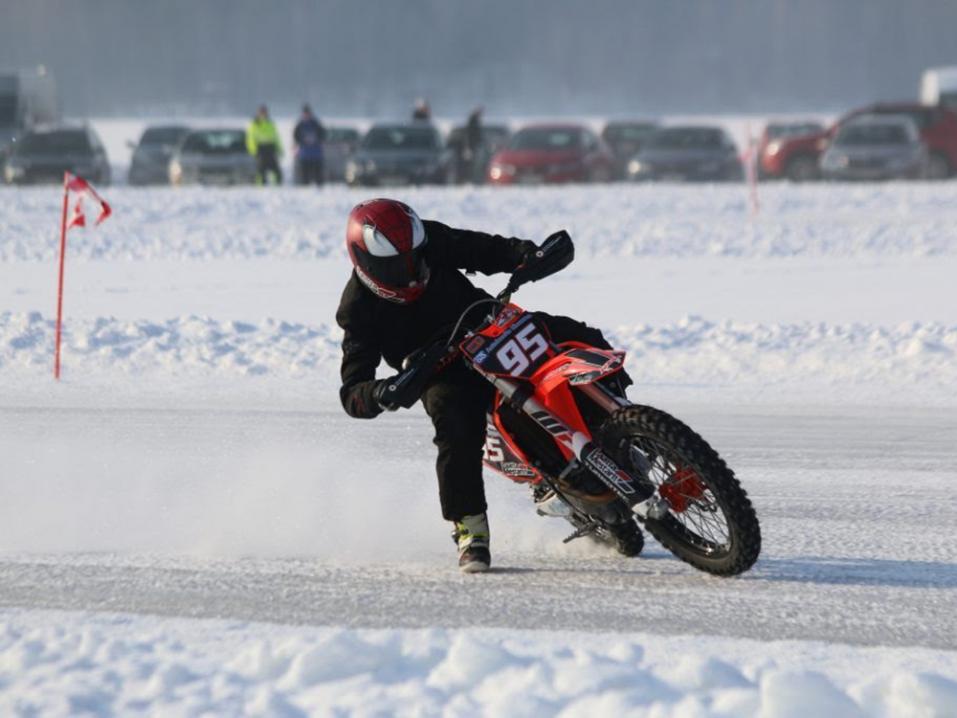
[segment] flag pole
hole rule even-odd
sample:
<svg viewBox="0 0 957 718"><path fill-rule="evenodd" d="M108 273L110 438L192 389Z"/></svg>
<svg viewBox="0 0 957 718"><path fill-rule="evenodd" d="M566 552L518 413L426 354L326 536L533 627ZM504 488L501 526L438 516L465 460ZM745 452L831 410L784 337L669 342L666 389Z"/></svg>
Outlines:
<svg viewBox="0 0 957 718"><path fill-rule="evenodd" d="M68 204L68 194L69 172L64 172L64 189L61 222L60 251L57 309L55 348L55 358L54 377L58 382L60 378L60 362L63 294L64 284L64 272L66 240L66 227Z"/></svg>

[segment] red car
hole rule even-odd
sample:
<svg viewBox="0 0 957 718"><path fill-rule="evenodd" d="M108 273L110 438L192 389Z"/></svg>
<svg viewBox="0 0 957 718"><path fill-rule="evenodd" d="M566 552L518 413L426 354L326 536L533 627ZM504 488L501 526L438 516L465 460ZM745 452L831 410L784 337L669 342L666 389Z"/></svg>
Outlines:
<svg viewBox="0 0 957 718"><path fill-rule="evenodd" d="M614 162L612 153L596 133L584 126L569 124L544 124L525 127L513 135L506 147L493 156L488 168L488 183L500 185L606 181L612 179Z"/></svg>
<svg viewBox="0 0 957 718"><path fill-rule="evenodd" d="M890 114L910 117L915 123L928 150L926 177L930 179L943 179L952 175L957 169L957 113L942 107L909 102L877 104L856 110L844 116L826 131L800 136L792 136L769 142L762 150L759 156L759 171L763 177L787 178L793 181L804 181L817 178L819 174L818 164L820 156L827 147L841 125L860 115Z"/></svg>

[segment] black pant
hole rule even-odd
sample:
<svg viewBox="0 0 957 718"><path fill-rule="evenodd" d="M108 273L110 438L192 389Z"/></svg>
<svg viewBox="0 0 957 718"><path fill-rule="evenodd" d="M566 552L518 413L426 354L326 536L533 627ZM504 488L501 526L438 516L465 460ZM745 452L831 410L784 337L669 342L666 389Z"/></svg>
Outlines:
<svg viewBox="0 0 957 718"><path fill-rule="evenodd" d="M258 147L256 156L257 166L257 182L260 184L267 184L268 176L269 173L274 173L277 185L281 185L283 179L281 169L278 162L278 155L276 146L272 144L263 144Z"/></svg>
<svg viewBox="0 0 957 718"><path fill-rule="evenodd" d="M495 392L492 385L462 362L457 362L433 379L422 395L422 402L435 427L434 442L438 449L437 468L440 502L443 516L446 520L455 521L466 515L482 514L487 509L482 470L482 459L486 425L486 414ZM570 318L537 313L555 342L578 341L602 348L611 348L600 331Z"/></svg>
<svg viewBox="0 0 957 718"><path fill-rule="evenodd" d="M324 169L322 157L315 159L299 159L299 183L303 185L314 184L318 186L322 186L324 179Z"/></svg>

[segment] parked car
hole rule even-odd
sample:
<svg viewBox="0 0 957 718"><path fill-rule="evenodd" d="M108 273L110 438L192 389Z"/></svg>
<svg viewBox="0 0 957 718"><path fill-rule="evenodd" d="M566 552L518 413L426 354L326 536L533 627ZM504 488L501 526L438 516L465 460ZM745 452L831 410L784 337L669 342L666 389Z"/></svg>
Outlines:
<svg viewBox="0 0 957 718"><path fill-rule="evenodd" d="M957 171L957 113L940 106L931 106L910 102L877 104L856 110L842 117L824 132L798 137L789 137L782 140L775 153L762 163L762 171L769 177L786 177L794 181L804 181L817 178L819 173L819 159L840 127L863 115L906 115L913 120L928 151L928 156L925 176L930 179L943 179L952 175Z"/></svg>
<svg viewBox="0 0 957 718"><path fill-rule="evenodd" d="M774 122L767 124L758 141L756 166L759 178L779 177L780 175L765 169L766 165L773 167L776 158L779 154L785 139L819 135L825 131L825 127L819 122L813 121L793 121L789 122Z"/></svg>
<svg viewBox="0 0 957 718"><path fill-rule="evenodd" d="M131 185L169 184L169 162L178 146L190 131L188 127L177 125L148 127L141 136L138 143L132 146L133 150L128 180Z"/></svg>
<svg viewBox="0 0 957 718"><path fill-rule="evenodd" d="M349 127L326 127L326 138L323 142L324 172L326 181L341 182L345 180L345 171L348 160L355 153L360 141L360 134L357 129Z"/></svg>
<svg viewBox="0 0 957 718"><path fill-rule="evenodd" d="M870 116L864 115L842 125L821 157L820 167L823 178L837 180L877 180L901 178L919 178L924 175L927 153L915 123L908 116L879 115Z"/></svg>
<svg viewBox="0 0 957 718"><path fill-rule="evenodd" d="M208 184L223 185L256 183L256 161L247 151L245 130L228 128L194 130L188 134L174 153L169 163L169 175L171 184L177 185L192 184Z"/></svg>
<svg viewBox="0 0 957 718"><path fill-rule="evenodd" d="M346 162L345 179L352 186L368 185L445 184L450 183L452 170L450 155L445 151L439 131L431 123L420 122L413 124L379 124L372 127L362 140L355 155Z"/></svg>
<svg viewBox="0 0 957 718"><path fill-rule="evenodd" d="M663 180L694 181L726 181L743 179L743 169L736 146L725 130L712 126L677 126L660 129L647 140L640 151L627 165L628 178L634 181Z"/></svg>
<svg viewBox="0 0 957 718"><path fill-rule="evenodd" d="M39 128L25 133L12 145L4 169L4 179L11 184L54 183L63 182L64 172L68 171L102 187L110 183L111 172L105 149L96 132L88 126L74 127Z"/></svg>
<svg viewBox="0 0 957 718"><path fill-rule="evenodd" d="M500 185L608 181L612 176L614 160L610 150L593 131L581 125L565 124L544 124L525 127L514 134L506 146L492 157L488 172L488 182Z"/></svg>
<svg viewBox="0 0 957 718"><path fill-rule="evenodd" d="M602 132L602 139L610 147L615 159L615 166L614 175L616 179L623 179L627 177L627 164L640 150L642 145L659 127L658 123L647 121L643 122L631 121L615 121L607 123Z"/></svg>

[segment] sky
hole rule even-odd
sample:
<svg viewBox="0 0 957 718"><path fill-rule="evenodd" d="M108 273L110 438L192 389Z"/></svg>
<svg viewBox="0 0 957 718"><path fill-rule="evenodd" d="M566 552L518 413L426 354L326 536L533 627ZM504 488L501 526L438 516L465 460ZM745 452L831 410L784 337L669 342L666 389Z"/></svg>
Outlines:
<svg viewBox="0 0 957 718"><path fill-rule="evenodd" d="M487 0L165 0L156 3L127 0L0 0L0 70L44 64L57 77L64 113L72 117L248 114L264 101L278 114L293 113L303 101L310 101L321 115L404 117L417 96L427 97L436 116L462 116L479 103L492 115L563 115L651 116L667 113L834 112L872 101L916 98L921 71L930 66L957 65L957 2L946 0Z"/></svg>

